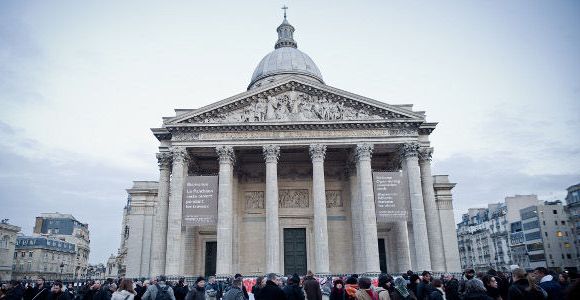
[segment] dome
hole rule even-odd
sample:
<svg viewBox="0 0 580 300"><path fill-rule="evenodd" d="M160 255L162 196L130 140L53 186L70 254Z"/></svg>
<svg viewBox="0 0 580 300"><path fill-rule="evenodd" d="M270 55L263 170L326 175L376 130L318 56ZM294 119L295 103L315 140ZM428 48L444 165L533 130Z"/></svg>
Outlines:
<svg viewBox="0 0 580 300"><path fill-rule="evenodd" d="M324 84L320 71L312 59L305 53L297 49L297 44L293 38L294 27L289 24L285 16L283 22L277 29L278 35L278 39L275 45L275 50L266 55L260 62L253 73L248 89L255 87L258 82L266 78L286 74L293 74L305 76L315 79Z"/></svg>
<svg viewBox="0 0 580 300"><path fill-rule="evenodd" d="M295 74L309 76L323 83L322 75L313 60L305 53L293 47L281 47L266 55L260 62L256 68L253 74L250 85L251 86L261 79L275 75L286 74Z"/></svg>

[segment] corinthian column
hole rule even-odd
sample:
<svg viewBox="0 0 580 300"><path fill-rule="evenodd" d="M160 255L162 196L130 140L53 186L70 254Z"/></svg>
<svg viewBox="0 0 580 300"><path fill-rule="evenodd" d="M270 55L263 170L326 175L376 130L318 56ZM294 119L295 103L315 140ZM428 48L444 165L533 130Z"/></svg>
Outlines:
<svg viewBox="0 0 580 300"><path fill-rule="evenodd" d="M446 271L445 264L445 256L440 254L444 253L442 234L442 230L439 219L439 215L435 199L433 184L433 178L431 174L431 160L433 148L421 148L419 154L419 161L424 205L426 221L430 255L432 270L436 272L442 272Z"/></svg>
<svg viewBox="0 0 580 300"><path fill-rule="evenodd" d="M353 159L349 161L346 170L349 179L350 189L351 216L353 256L353 262L354 264L353 269L355 273L364 273L364 269L366 269L366 262L364 259L363 255L355 255L361 253L364 246L361 233L362 229L361 219L362 211L360 200L359 186L360 186L356 171L356 164Z"/></svg>
<svg viewBox="0 0 580 300"><path fill-rule="evenodd" d="M266 219L266 273L272 273L281 274L279 228L278 207L279 209L278 194L277 165L280 153L280 147L276 145L265 145L263 148L263 154L265 159L266 169L266 191L265 195Z"/></svg>
<svg viewBox="0 0 580 300"><path fill-rule="evenodd" d="M219 159L219 175L218 198L218 211L217 234L217 258L216 275L223 276L229 276L232 274L233 252L233 198L233 174L234 152L232 146L218 146L216 149Z"/></svg>
<svg viewBox="0 0 580 300"><path fill-rule="evenodd" d="M404 143L401 148L401 155L403 164L403 168L407 176L411 208L413 235L415 251L415 255L417 266L417 270L431 270L431 264L429 250L429 241L428 237L422 191L420 173L418 162L418 157L419 143Z"/></svg>
<svg viewBox="0 0 580 300"><path fill-rule="evenodd" d="M187 162L189 158L187 151L185 147L173 147L171 151L173 163L172 168L172 178L170 184L171 195L170 196L168 211L167 234L165 273L168 275L180 275L181 265L183 261L181 244L182 240L182 198L184 178L187 174Z"/></svg>
<svg viewBox="0 0 580 300"><path fill-rule="evenodd" d="M315 271L317 274L324 275L330 274L329 265L329 261L327 220L325 186L324 169L324 160L327 146L319 144L310 145L309 150L313 166L313 191L314 213L314 227L315 249Z"/></svg>
<svg viewBox="0 0 580 300"><path fill-rule="evenodd" d="M380 273L380 266L378 248L378 242L376 216L372 177L371 160L372 152L374 148L372 144L358 144L356 147L357 169L360 184L359 189L362 212L360 213L363 231L362 238L364 244L363 249L366 262L364 271L367 273Z"/></svg>
<svg viewBox="0 0 580 300"><path fill-rule="evenodd" d="M393 224L393 229L395 238L396 250L396 260L397 264L398 272L405 272L412 269L411 264L411 258L410 254L408 233L406 221L398 221Z"/></svg>
<svg viewBox="0 0 580 300"><path fill-rule="evenodd" d="M158 200L154 218L153 234L152 241L151 275L154 276L165 274L166 253L167 241L168 210L169 204L169 194L170 174L172 158L171 153L166 152L157 153L157 158L159 166L160 174L158 193Z"/></svg>

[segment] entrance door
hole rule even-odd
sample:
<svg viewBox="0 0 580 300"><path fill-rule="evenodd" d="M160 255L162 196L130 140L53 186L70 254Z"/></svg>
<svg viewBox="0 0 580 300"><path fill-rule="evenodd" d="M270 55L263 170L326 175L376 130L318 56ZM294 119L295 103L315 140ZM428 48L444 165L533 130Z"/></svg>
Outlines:
<svg viewBox="0 0 580 300"><path fill-rule="evenodd" d="M217 242L213 241L214 242L206 242L205 261L205 274L206 278L210 276L212 276L216 274L217 257Z"/></svg>
<svg viewBox="0 0 580 300"><path fill-rule="evenodd" d="M303 276L307 272L306 241L306 229L302 228L286 228L284 231L284 274L292 274L296 273Z"/></svg>
<svg viewBox="0 0 580 300"><path fill-rule="evenodd" d="M378 239L379 260L380 264L380 271L383 273L387 273L386 253L385 244L385 240L383 239Z"/></svg>

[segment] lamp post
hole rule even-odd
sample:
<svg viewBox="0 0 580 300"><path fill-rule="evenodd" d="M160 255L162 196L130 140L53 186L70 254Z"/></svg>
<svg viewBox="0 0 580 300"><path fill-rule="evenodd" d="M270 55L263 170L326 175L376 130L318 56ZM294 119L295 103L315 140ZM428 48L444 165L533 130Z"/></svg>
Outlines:
<svg viewBox="0 0 580 300"><path fill-rule="evenodd" d="M63 275L64 262L61 262L60 267L60 276L61 282L63 278L62 274Z"/></svg>

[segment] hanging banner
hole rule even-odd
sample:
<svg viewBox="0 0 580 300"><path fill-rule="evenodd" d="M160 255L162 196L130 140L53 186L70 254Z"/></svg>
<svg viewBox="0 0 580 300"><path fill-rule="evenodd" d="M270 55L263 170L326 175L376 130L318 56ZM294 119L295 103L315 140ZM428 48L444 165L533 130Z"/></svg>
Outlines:
<svg viewBox="0 0 580 300"><path fill-rule="evenodd" d="M194 226L215 225L217 224L218 202L218 176L186 176L183 193L182 210L183 226Z"/></svg>
<svg viewBox="0 0 580 300"><path fill-rule="evenodd" d="M408 208L402 182L402 172L373 172L373 180L377 223L384 223L408 220Z"/></svg>

